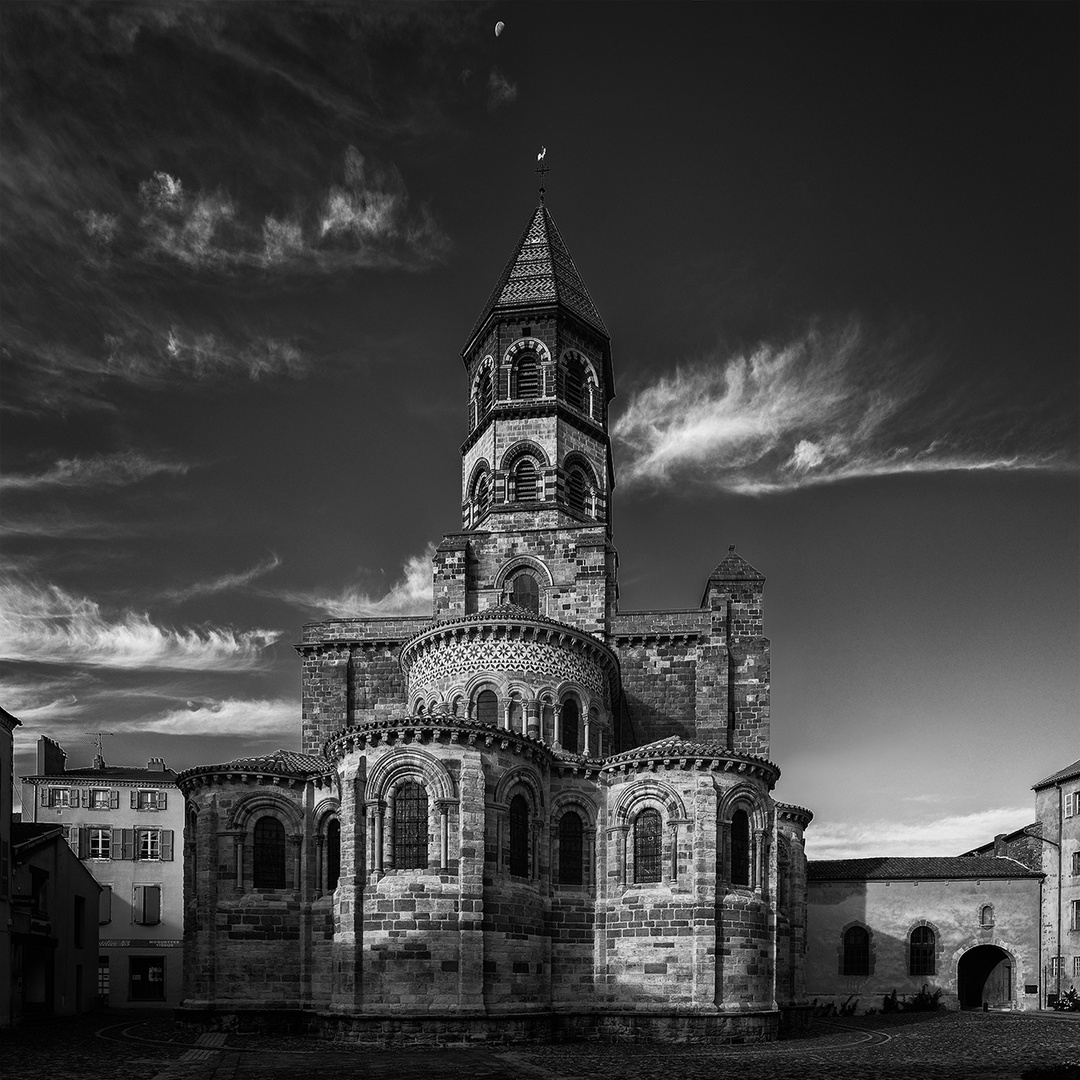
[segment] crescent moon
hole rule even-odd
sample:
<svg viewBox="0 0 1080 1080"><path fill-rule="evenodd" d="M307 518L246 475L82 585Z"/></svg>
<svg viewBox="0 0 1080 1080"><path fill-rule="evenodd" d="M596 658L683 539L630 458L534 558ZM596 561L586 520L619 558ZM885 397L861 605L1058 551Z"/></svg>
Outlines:
<svg viewBox="0 0 1080 1080"><path fill-rule="evenodd" d="M506 24L502 21L498 21L495 26L494 31L496 38L500 36Z"/></svg>

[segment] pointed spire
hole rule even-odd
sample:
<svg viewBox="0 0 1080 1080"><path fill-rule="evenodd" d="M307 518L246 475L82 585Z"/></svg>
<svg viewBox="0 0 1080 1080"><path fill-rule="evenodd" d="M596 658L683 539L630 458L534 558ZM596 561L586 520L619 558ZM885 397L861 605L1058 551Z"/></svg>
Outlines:
<svg viewBox="0 0 1080 1080"><path fill-rule="evenodd" d="M541 201L504 269L469 337L470 346L493 314L527 310L541 306L558 304L572 312L606 338L608 334L550 213Z"/></svg>

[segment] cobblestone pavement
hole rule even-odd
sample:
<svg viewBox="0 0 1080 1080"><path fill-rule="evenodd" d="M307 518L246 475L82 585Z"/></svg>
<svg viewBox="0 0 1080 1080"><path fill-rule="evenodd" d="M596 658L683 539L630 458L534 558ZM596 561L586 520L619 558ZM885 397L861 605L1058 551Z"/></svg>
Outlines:
<svg viewBox="0 0 1080 1080"><path fill-rule="evenodd" d="M769 1044L735 1046L587 1043L461 1049L372 1051L284 1036L200 1034L163 1017L132 1012L28 1024L0 1036L0 1080L186 1080L266 1080L305 1073L351 1080L584 1080L604 1076L641 1080L756 1080L791 1080L821 1077L844 1080L1017 1080L1026 1068L1075 1064L1075 1073L1054 1080L1080 1080L1080 1019L1056 1014L946 1013L893 1017L863 1017L831 1024L819 1022L809 1037Z"/></svg>

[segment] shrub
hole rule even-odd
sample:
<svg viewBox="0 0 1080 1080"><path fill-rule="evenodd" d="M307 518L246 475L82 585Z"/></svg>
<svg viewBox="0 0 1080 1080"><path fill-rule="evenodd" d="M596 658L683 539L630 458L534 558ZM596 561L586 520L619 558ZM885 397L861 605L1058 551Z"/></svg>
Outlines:
<svg viewBox="0 0 1080 1080"><path fill-rule="evenodd" d="M930 992L927 983L923 985L919 993L904 1001L900 1007L902 1012L937 1011L941 1006L942 991L940 987Z"/></svg>
<svg viewBox="0 0 1080 1080"><path fill-rule="evenodd" d="M881 1010L883 1014L895 1013L899 1011L899 1005L895 988L891 994L884 997Z"/></svg>

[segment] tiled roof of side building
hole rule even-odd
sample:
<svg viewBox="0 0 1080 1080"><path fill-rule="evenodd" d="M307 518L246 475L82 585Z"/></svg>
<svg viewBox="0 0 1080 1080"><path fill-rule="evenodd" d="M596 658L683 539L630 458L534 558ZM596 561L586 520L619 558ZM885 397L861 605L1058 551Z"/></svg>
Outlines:
<svg viewBox="0 0 1080 1080"><path fill-rule="evenodd" d="M99 768L66 769L63 773L37 774L25 777L27 781L42 781L54 783L75 779L111 781L134 780L164 783L174 783L178 774L173 769L155 770L143 767L107 766Z"/></svg>
<svg viewBox="0 0 1080 1080"><path fill-rule="evenodd" d="M1063 769L1049 776L1033 785L1033 790L1039 790L1073 778L1080 777L1080 758Z"/></svg>
<svg viewBox="0 0 1080 1080"><path fill-rule="evenodd" d="M253 772L286 774L295 776L312 777L324 774L332 767L326 758L283 749L279 749L271 754L246 758L239 758L223 763L198 766L183 771L180 775L181 781L195 774L229 772Z"/></svg>
<svg viewBox="0 0 1080 1080"><path fill-rule="evenodd" d="M949 857L888 857L835 860L812 860L807 863L808 879L818 881L967 879L1041 877L1042 873L1030 869L1012 858L1002 857L953 856Z"/></svg>
<svg viewBox="0 0 1080 1080"><path fill-rule="evenodd" d="M549 211L540 204L515 248L470 335L470 344L494 310L507 311L539 305L560 303L606 337L608 332L594 305Z"/></svg>

